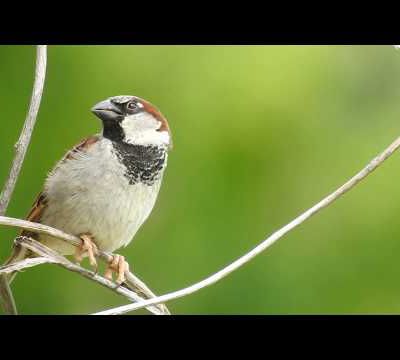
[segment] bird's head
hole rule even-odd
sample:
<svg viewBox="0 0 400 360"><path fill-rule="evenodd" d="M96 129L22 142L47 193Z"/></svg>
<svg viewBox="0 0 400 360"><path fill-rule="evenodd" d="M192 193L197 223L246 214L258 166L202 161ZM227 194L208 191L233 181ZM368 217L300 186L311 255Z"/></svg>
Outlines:
<svg viewBox="0 0 400 360"><path fill-rule="evenodd" d="M94 114L103 121L103 136L113 141L118 141L138 145L151 145L171 147L172 143L171 134L167 120L156 107L147 101L135 96L114 96L98 103L91 109Z"/></svg>

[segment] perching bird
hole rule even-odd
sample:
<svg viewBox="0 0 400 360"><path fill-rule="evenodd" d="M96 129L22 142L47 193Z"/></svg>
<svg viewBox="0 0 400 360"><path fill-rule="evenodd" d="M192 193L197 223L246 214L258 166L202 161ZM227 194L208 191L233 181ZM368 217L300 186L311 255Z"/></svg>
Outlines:
<svg viewBox="0 0 400 360"><path fill-rule="evenodd" d="M81 261L84 255L88 255L92 266L96 266L95 256L97 249L112 252L129 244L138 230L151 213L157 198L167 162L168 151L172 144L171 135L167 120L156 107L144 100L134 96L115 96L96 104L91 110L103 123L103 133L86 138L66 154L50 173L45 182L43 191L39 195L27 217L29 221L41 223L80 237L82 241L81 247L77 248L61 240L46 235L23 231L21 235L28 235L64 255L75 255L77 261ZM128 264L122 256L116 255L107 268L105 276L111 280L113 271L118 272L117 283L122 283ZM14 247L13 253L6 265L33 255L23 248Z"/></svg>

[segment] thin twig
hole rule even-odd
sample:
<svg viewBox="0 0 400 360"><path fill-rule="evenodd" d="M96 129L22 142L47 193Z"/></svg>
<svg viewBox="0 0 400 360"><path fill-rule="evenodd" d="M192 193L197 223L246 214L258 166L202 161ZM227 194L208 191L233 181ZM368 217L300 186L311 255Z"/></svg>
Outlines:
<svg viewBox="0 0 400 360"><path fill-rule="evenodd" d="M37 45L36 67L34 84L29 108L21 134L15 146L15 155L9 175L0 196L0 215L4 215L6 211L17 181L31 137L38 113L45 81L47 49L46 45Z"/></svg>
<svg viewBox="0 0 400 360"><path fill-rule="evenodd" d="M0 274L8 274L28 268L47 263L52 263L56 262L49 258L43 257L36 257L34 258L29 258L13 263L4 266L0 266Z"/></svg>
<svg viewBox="0 0 400 360"><path fill-rule="evenodd" d="M36 51L36 62L34 83L28 112L25 121L21 134L15 146L15 156L6 182L0 195L0 216L5 214L10 200L20 173L27 149L29 145L39 109L45 81L47 58L47 45L38 45ZM13 295L6 277L0 275L0 302L5 311L10 314L17 314L17 311Z"/></svg>
<svg viewBox="0 0 400 360"><path fill-rule="evenodd" d="M165 302L191 294L217 282L242 266L266 249L283 236L332 203L354 187L362 180L370 174L396 151L400 146L400 136L387 148L379 155L375 158L364 168L347 182L314 206L274 233L256 247L226 267L207 278L195 284L180 290L155 298L134 304L130 304L112 309L96 313L95 315L113 315L126 313L147 306L156 304L160 302Z"/></svg>
<svg viewBox="0 0 400 360"><path fill-rule="evenodd" d="M22 228L22 229L34 231L36 233L46 234L65 241L74 246L81 246L81 239L75 236L63 232L57 229L38 223L8 217L0 216L0 225ZM126 281L127 287L136 293L141 295L145 298L152 298L156 296L143 282L130 272L126 272ZM112 259L112 255L99 250L98 257L108 263ZM170 314L168 308L163 304L155 305L162 313L166 315Z"/></svg>
<svg viewBox="0 0 400 360"><path fill-rule="evenodd" d="M70 271L77 273L86 278L96 282L103 286L108 288L113 291L128 298L130 300L136 302L143 299L134 292L122 286L118 286L113 282L93 272L73 263L55 251L45 246L39 242L31 238L24 236L20 236L15 239L16 244L24 247L39 255L42 263L46 260L62 267ZM153 313L157 315L163 315L164 313L154 306L147 308ZM21 269L22 264L25 261L25 267L28 265L25 260L23 261L19 262L19 269Z"/></svg>

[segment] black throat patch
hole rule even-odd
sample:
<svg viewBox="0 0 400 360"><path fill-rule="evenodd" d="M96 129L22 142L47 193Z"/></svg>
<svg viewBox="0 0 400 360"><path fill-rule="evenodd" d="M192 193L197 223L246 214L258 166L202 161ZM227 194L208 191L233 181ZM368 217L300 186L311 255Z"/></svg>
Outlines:
<svg viewBox="0 0 400 360"><path fill-rule="evenodd" d="M161 177L161 171L162 171L166 164L166 156L167 156L165 148L157 146L134 145L121 142L113 142L113 147L118 158L125 167L126 168L125 175L131 185L141 183L150 186Z"/></svg>
<svg viewBox="0 0 400 360"><path fill-rule="evenodd" d="M108 139L112 141L118 142L122 142L124 138L124 133L120 123L115 121L103 121L103 136Z"/></svg>

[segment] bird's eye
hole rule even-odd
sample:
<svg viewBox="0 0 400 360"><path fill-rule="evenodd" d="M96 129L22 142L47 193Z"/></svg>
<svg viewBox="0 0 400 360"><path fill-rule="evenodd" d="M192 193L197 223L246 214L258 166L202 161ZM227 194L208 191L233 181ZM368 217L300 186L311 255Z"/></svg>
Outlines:
<svg viewBox="0 0 400 360"><path fill-rule="evenodd" d="M134 111L138 109L139 108L136 102L131 101L131 103L130 101L127 105L127 108L132 111Z"/></svg>

